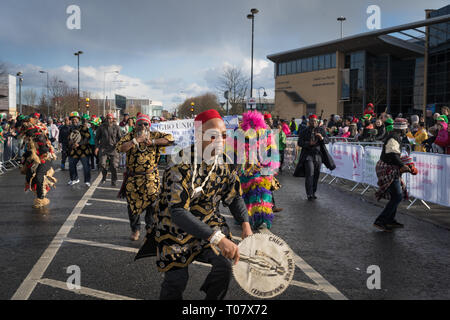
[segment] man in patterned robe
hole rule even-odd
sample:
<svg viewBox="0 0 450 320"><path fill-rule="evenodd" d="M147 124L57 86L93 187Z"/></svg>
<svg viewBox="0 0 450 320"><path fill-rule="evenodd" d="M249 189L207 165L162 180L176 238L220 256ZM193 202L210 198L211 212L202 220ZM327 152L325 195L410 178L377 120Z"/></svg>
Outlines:
<svg viewBox="0 0 450 320"><path fill-rule="evenodd" d="M219 212L218 208L220 201L229 208L234 217L242 227L242 237L244 238L252 234L247 211L242 195L241 185L234 168L225 161L217 161L225 157L223 153L226 134L225 124L217 111L210 110L197 115L196 124L203 124L195 129L206 141L197 141L204 157L195 160L197 153L183 163L174 164L165 171L160 197L155 206L156 224L136 258L157 255L157 269L165 274L160 295L160 300L181 300L189 278L188 266L195 260L211 264L212 268L201 289L206 295L206 300L219 300L225 297L231 277L231 258L236 264L239 259L239 251L237 245L231 241L231 233L225 219ZM218 146L211 153L211 145Z"/></svg>
<svg viewBox="0 0 450 320"><path fill-rule="evenodd" d="M160 148L174 143L173 135L149 130L151 123L150 118L146 115L140 114L137 119L136 128L121 139L115 147L118 152L126 153L126 160L127 170L124 174L124 180L118 197L126 197L128 205L127 208L132 232L131 239L137 241L140 235L140 215L145 209L146 213L145 219L147 230L151 228L153 214L151 204L157 200L160 187L160 180L158 168L158 164L160 157Z"/></svg>

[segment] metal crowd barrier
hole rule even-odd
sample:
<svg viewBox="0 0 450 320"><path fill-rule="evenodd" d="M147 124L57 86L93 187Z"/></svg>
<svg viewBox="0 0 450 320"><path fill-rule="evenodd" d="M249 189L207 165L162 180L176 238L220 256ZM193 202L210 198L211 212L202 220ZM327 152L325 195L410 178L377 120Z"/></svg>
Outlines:
<svg viewBox="0 0 450 320"><path fill-rule="evenodd" d="M21 156L20 148L18 140L10 136L6 136L4 143L0 143L0 175L6 172L14 169L20 166L20 154Z"/></svg>

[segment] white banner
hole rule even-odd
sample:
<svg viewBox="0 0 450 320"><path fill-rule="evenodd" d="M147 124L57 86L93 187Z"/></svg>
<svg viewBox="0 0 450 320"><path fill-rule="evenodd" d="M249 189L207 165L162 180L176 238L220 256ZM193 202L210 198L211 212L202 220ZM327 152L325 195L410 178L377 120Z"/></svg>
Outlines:
<svg viewBox="0 0 450 320"><path fill-rule="evenodd" d="M450 206L450 200L448 186L448 178L450 167L450 156L430 153L412 152L411 156L419 172L418 175L414 176L410 174L406 174L407 178L409 195L413 197L434 203L446 206Z"/></svg>
<svg viewBox="0 0 450 320"><path fill-rule="evenodd" d="M335 143L331 149L332 153L331 154L334 160L336 165L336 169L332 171L332 175L341 178L358 182L363 182L364 150L362 146L346 144L344 143Z"/></svg>
<svg viewBox="0 0 450 320"><path fill-rule="evenodd" d="M366 147L364 150L364 175L363 182L375 187L378 187L378 178L376 174L376 165L380 158L382 152L382 148L376 147Z"/></svg>
<svg viewBox="0 0 450 320"><path fill-rule="evenodd" d="M156 123L152 124L151 129L153 131L158 131L172 134L174 138L175 142L173 146L165 147L161 148L161 154L166 155L171 154L175 154L194 143L194 119L188 119L186 120L181 120L171 121Z"/></svg>
<svg viewBox="0 0 450 320"><path fill-rule="evenodd" d="M323 163L321 167L321 172L326 174L330 174L333 172L331 171L327 168L326 167ZM325 146L328 151L328 153L332 156L333 156L332 153L331 149L332 145L331 143L327 144Z"/></svg>

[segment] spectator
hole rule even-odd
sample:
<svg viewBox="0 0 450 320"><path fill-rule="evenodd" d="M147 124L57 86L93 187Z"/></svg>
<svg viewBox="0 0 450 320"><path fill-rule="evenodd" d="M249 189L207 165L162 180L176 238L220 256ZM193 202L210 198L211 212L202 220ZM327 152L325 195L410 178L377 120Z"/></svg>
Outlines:
<svg viewBox="0 0 450 320"><path fill-rule="evenodd" d="M433 145L433 150L435 150L435 152L443 154L447 152L449 134L448 133L448 125L445 121L445 117L441 116L436 119L437 121L438 133Z"/></svg>
<svg viewBox="0 0 450 320"><path fill-rule="evenodd" d="M284 162L284 154L286 146L286 135L282 129L282 124L279 122L278 128L279 132L279 145L280 163L280 173L282 173L282 169Z"/></svg>
<svg viewBox="0 0 450 320"><path fill-rule="evenodd" d="M446 120L447 125L448 123L449 111L449 107L445 106L444 105L441 109L442 116L444 116Z"/></svg>
<svg viewBox="0 0 450 320"><path fill-rule="evenodd" d="M297 135L298 131L298 126L295 120L295 118L292 118L290 123L289 124L289 128L291 132L293 135Z"/></svg>
<svg viewBox="0 0 450 320"><path fill-rule="evenodd" d="M355 139L355 141L358 137L358 130L357 125L356 123L352 123L349 127L349 131L350 133L349 138Z"/></svg>
<svg viewBox="0 0 450 320"><path fill-rule="evenodd" d="M59 139L59 131L58 127L54 124L54 122L52 118L49 118L48 123L48 127L49 139L52 145L56 150Z"/></svg>
<svg viewBox="0 0 450 320"><path fill-rule="evenodd" d="M364 122L364 127L363 131L361 135L358 139L358 141L365 142L371 142L375 141L375 136L377 135L377 131L373 126L368 118L365 118Z"/></svg>
<svg viewBox="0 0 450 320"><path fill-rule="evenodd" d="M377 133L375 137L375 140L379 141L383 141L386 135L386 132L385 127L381 119L377 119L375 123L375 128L377 131Z"/></svg>
<svg viewBox="0 0 450 320"><path fill-rule="evenodd" d="M423 144L424 141L428 139L428 134L425 128L425 123L423 122L419 122L417 131L414 135L416 145L415 146L414 151L419 152L426 152L426 149L424 145Z"/></svg>
<svg viewBox="0 0 450 320"><path fill-rule="evenodd" d="M59 141L59 147L61 151L61 169L62 171L66 170L66 162L67 158L69 155L69 146L70 124L70 119L67 117L64 118L64 123L59 130L58 143Z"/></svg>

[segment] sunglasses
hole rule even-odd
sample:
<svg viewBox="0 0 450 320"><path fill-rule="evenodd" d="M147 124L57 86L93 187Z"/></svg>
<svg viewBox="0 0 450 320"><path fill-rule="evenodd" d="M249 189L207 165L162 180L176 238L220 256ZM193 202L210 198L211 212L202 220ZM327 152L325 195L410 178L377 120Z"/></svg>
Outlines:
<svg viewBox="0 0 450 320"><path fill-rule="evenodd" d="M209 132L208 134L210 141L214 141L221 136L223 140L226 140L227 136L227 133L225 132L221 133L218 132L216 133L211 134ZM202 133L205 135L205 132Z"/></svg>
<svg viewBox="0 0 450 320"><path fill-rule="evenodd" d="M139 123L138 126L148 126L150 125L146 122L142 122L144 123Z"/></svg>

